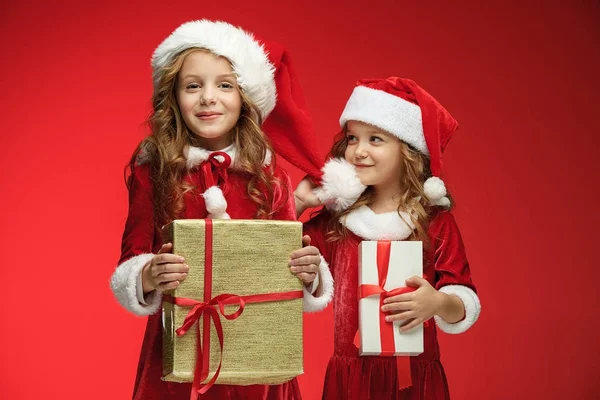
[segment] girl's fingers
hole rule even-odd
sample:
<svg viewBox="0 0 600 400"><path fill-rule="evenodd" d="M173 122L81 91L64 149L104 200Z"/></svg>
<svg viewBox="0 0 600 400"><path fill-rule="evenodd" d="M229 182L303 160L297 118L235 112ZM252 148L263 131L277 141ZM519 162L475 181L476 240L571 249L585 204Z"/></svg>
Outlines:
<svg viewBox="0 0 600 400"><path fill-rule="evenodd" d="M296 273L300 273L304 272L316 274L319 270L319 269L318 265L314 264L309 264L307 265L299 265L291 267L290 268L291 272Z"/></svg>
<svg viewBox="0 0 600 400"><path fill-rule="evenodd" d="M156 289L157 291L161 291L172 290L176 288L180 285L180 282L178 281L172 281L170 282L162 283L158 285L157 285Z"/></svg>
<svg viewBox="0 0 600 400"><path fill-rule="evenodd" d="M409 292L411 293L406 293L394 296L389 297L385 299L384 299L383 303L386 304L396 302L405 302L414 300L415 292Z"/></svg>
<svg viewBox="0 0 600 400"><path fill-rule="evenodd" d="M304 235L302 238L302 243L304 247L309 246L311 241L311 239L309 235Z"/></svg>
<svg viewBox="0 0 600 400"><path fill-rule="evenodd" d="M290 266L297 266L315 264L317 265L320 264L320 257L317 255L308 255L302 257L296 258L292 258L289 263Z"/></svg>
<svg viewBox="0 0 600 400"><path fill-rule="evenodd" d="M420 324L424 322L423 321L421 318L415 318L415 319L411 321L405 325L401 327L400 328L400 332L406 332L416 327Z"/></svg>
<svg viewBox="0 0 600 400"><path fill-rule="evenodd" d="M152 263L158 265L166 263L182 263L186 260L182 257L174 254L168 253L164 253L158 255L153 258Z"/></svg>
<svg viewBox="0 0 600 400"><path fill-rule="evenodd" d="M416 317L415 316L414 312L410 311L400 312L402 313L392 314L385 317L385 320L389 322L398 321L406 321Z"/></svg>
<svg viewBox="0 0 600 400"><path fill-rule="evenodd" d="M414 275L405 281L408 287L419 287L423 285L427 285L428 281L421 277Z"/></svg>
<svg viewBox="0 0 600 400"><path fill-rule="evenodd" d="M303 273L298 273L296 276L302 281L306 283L309 283L314 281L316 274L312 273L311 273L301 272Z"/></svg>
<svg viewBox="0 0 600 400"><path fill-rule="evenodd" d="M158 252L158 254L169 253L171 252L173 247L172 243L165 243L167 244L163 244Z"/></svg>
<svg viewBox="0 0 600 400"><path fill-rule="evenodd" d="M296 259L305 256L309 256L311 255L318 256L320 255L319 251L316 247L312 246L308 246L301 249L294 251L290 256L291 259Z"/></svg>
<svg viewBox="0 0 600 400"><path fill-rule="evenodd" d="M410 301L406 301L404 302L397 302L384 304L381 308L382 312L399 311L403 311L412 310L414 306L414 303Z"/></svg>
<svg viewBox="0 0 600 400"><path fill-rule="evenodd" d="M187 273L163 273L165 274L160 274L156 279L157 283L163 283L175 281L180 281L180 282L186 279L187 277Z"/></svg>
<svg viewBox="0 0 600 400"><path fill-rule="evenodd" d="M167 264L161 264L156 266L153 270L153 277L157 277L162 274L175 273L185 273L189 272L189 267L187 264L177 263L169 263Z"/></svg>

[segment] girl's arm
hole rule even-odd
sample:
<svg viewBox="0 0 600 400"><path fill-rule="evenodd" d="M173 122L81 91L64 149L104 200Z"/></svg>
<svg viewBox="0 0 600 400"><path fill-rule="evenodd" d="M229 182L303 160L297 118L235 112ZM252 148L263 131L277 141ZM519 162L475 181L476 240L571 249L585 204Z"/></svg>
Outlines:
<svg viewBox="0 0 600 400"><path fill-rule="evenodd" d="M309 178L304 178L298 185L294 191L294 195L296 214L297 217L300 217L305 210L309 208L314 208L322 205L321 201L313 191L316 187L310 180Z"/></svg>
<svg viewBox="0 0 600 400"><path fill-rule="evenodd" d="M459 322L464 319L465 315L465 310L464 305L461 299L457 296L438 291L438 305L436 308L436 315L442 318L446 322L453 324Z"/></svg>
<svg viewBox="0 0 600 400"><path fill-rule="evenodd" d="M305 228L305 234L310 235L310 245L304 247L293 253L290 257L292 259L303 260L292 266L296 269L295 273L316 273L315 280L308 285L303 285L304 297L304 310L307 312L315 312L324 309L331 300L333 293L333 279L328 264L319 251L318 240L318 230L307 233ZM284 171L278 169L277 174L282 186L276 194L275 200L284 204L274 216L274 219L285 220L296 220L296 204L290 178ZM319 257L314 261L315 255ZM303 272L306 270L310 272Z"/></svg>
<svg viewBox="0 0 600 400"><path fill-rule="evenodd" d="M145 166L138 166L132 173L129 191L129 210L122 239L121 254L117 267L110 280L110 287L118 301L126 310L138 315L149 315L154 313L159 309L161 302L161 295L158 291L154 291L145 296L140 286L142 269L155 257L152 253L155 235L152 200L152 192L149 168Z"/></svg>
<svg viewBox="0 0 600 400"><path fill-rule="evenodd" d="M307 312L314 312L323 310L329 304L332 299L334 291L334 281L328 260L331 260L330 250L330 246L328 246L324 236L326 232L326 221L325 214L319 214L304 224L304 235L310 237L310 243L318 251L320 259L319 267L318 282L312 293L305 290L304 297L304 310Z"/></svg>
<svg viewBox="0 0 600 400"><path fill-rule="evenodd" d="M430 245L434 247L434 265L435 269L434 286L427 280L418 276L414 276L406 280L407 286L414 287L416 291L386 298L382 307L382 311L391 313L385 319L389 321L408 321L399 330L407 331L434 317L438 326L442 331L453 334L462 333L475 323L479 315L480 309L480 303L471 279L470 271L461 237L453 217L449 212L442 212L435 217L430 226L429 233L431 241Z"/></svg>
<svg viewBox="0 0 600 400"><path fill-rule="evenodd" d="M435 246L434 263L436 274L435 287L440 294L440 303L435 320L440 329L447 333L455 334L464 332L472 326L478 318L481 308L479 298L476 292L476 288L472 281L470 268L462 238L454 217L449 211L442 211L432 221L429 231L432 242L431 246Z"/></svg>

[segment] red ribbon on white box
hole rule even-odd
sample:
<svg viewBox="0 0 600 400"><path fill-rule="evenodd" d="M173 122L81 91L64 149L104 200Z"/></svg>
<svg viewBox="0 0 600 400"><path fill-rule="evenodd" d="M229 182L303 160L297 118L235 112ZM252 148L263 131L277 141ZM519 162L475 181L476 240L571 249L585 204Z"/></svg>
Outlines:
<svg viewBox="0 0 600 400"><path fill-rule="evenodd" d="M398 388L402 389L412 385L409 355L416 355L422 353L423 349L422 325L406 333L400 333L401 321L389 322L384 319L388 314L381 311L384 298L414 291L414 288L406 287L405 280L414 275L422 275L422 242L399 242L379 241L375 242L363 241L360 246L359 253L360 260L358 297L359 305L359 329L362 335L356 334L355 343L360 349L360 355L397 356ZM391 255L393 246L396 250L396 258ZM390 269L390 265L398 266Z"/></svg>

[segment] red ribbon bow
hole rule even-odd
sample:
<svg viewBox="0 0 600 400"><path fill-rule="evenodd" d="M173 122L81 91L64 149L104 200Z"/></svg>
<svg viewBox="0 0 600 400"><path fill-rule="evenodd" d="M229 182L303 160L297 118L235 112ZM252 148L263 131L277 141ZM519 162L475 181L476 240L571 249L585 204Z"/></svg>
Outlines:
<svg viewBox="0 0 600 400"><path fill-rule="evenodd" d="M231 157L226 152L216 151L210 154L207 160L203 162L200 166L202 173L202 177L205 190L213 186L221 186L221 188L225 193L225 186L227 183L227 169L232 163ZM222 157L223 161L219 161L218 157Z"/></svg>
<svg viewBox="0 0 600 400"><path fill-rule="evenodd" d="M245 303L244 299L240 296L228 294L222 294L213 298L208 302L201 302L193 299L185 298L174 298L171 296L165 295L163 300L171 302L176 305L185 307L190 306L194 307L187 314L181 327L176 330L177 335L181 336L185 335L195 322L199 322L203 314L208 315L203 320L204 324L203 328L204 346L201 342L199 332L197 338L198 358L194 378L191 399L196 400L197 393L204 394L214 384L219 375L222 361L223 345L224 339L222 325L219 316L219 311L227 320L232 320L238 318L242 313L244 309ZM219 339L220 351L219 365L213 378L205 385L201 388L201 382L208 378L209 370L210 339L206 332L210 330L210 323L211 319L214 324ZM224 308L225 304L237 304L238 308L234 313L227 314ZM213 306L218 305L218 310Z"/></svg>

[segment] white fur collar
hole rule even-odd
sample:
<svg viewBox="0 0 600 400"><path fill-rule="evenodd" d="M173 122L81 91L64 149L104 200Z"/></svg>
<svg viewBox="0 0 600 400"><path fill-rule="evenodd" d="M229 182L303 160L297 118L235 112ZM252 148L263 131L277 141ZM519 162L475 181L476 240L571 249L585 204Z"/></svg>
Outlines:
<svg viewBox="0 0 600 400"><path fill-rule="evenodd" d="M188 146L184 151L187 161L187 165L189 169L197 166L207 159L214 152L198 147ZM232 144L223 149L217 151L226 153L230 156L231 160L231 168L237 168L238 164L236 162L236 158L237 150L236 145ZM268 166L271 162L271 153L268 149L263 165Z"/></svg>
<svg viewBox="0 0 600 400"><path fill-rule="evenodd" d="M374 213L368 206L365 205L358 208L339 220L348 229L361 238L368 240L403 240L409 237L415 228L411 221L408 213L402 212L390 212L379 214Z"/></svg>
<svg viewBox="0 0 600 400"><path fill-rule="evenodd" d="M200 147L188 146L184 149L184 155L186 158L188 170L199 165L204 161L206 161L213 152ZM237 168L236 158L237 150L236 145L232 144L223 149L218 151L226 153L231 157L231 164L230 168ZM137 158L138 164L144 164L150 162L150 155L142 148ZM271 153L268 149L265 157L264 164L266 166L270 165L272 157Z"/></svg>
<svg viewBox="0 0 600 400"><path fill-rule="evenodd" d="M184 154L186 158L187 166L190 169L199 165L203 162L206 161L213 152L200 147L187 146L184 150ZM236 149L233 143L225 148L218 151L226 153L230 156L231 160L231 165L235 164L236 154ZM221 162L223 160L218 160Z"/></svg>

